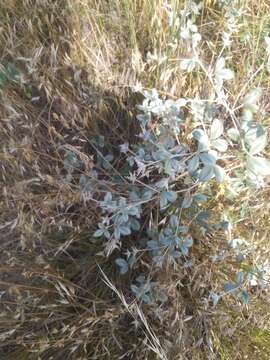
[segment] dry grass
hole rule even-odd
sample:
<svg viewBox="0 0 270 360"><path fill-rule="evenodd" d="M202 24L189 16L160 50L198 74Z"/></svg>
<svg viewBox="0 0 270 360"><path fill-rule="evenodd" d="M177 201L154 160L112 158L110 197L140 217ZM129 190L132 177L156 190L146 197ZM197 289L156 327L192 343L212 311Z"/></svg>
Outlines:
<svg viewBox="0 0 270 360"><path fill-rule="evenodd" d="M205 300L210 290L218 290L224 281L232 277L232 258L226 266L211 263L210 256L226 246L223 236L217 232L209 239L197 233L195 251L199 263L193 269L175 268L158 275L159 284L168 294L169 300L165 307L150 308L136 302L129 291L130 279L118 276L111 258L107 259L97 254L101 251L100 246L92 242L91 235L98 220L99 213L94 204L89 205L81 200L80 190L62 180L65 149L72 149L83 163L85 172L92 167L94 152L88 140L101 133L112 144L120 144L127 140L132 141L136 125L132 123L134 105L139 100L132 93L132 88L140 83L146 88L156 87L161 93L170 97L202 95L206 97L209 90L205 83L205 76L199 71L191 76L179 72L179 59L186 55L186 49L174 45L175 29L167 26L166 2L159 0L57 0L2 0L0 6L0 54L1 58L0 79L1 84L0 107L1 115L0 138L1 193L0 204L1 258L0 285L0 358L5 360L52 359L166 359L171 360L202 359L270 359L270 335L269 294L262 291L255 291L248 306L244 308L228 296L215 308L206 307ZM258 60L263 56L263 39L270 31L269 13L270 6L267 1L243 1L244 14L241 35L235 36L230 61L235 70L236 78L230 89L232 104L243 87L262 86L264 93L263 108L265 125L269 124L269 76L262 74L251 78ZM247 237L256 248L256 258L250 257L244 265L248 267L269 257L269 187L258 193L249 195L236 204L225 199L226 187L218 187L209 209L218 215L225 211L237 224L234 235ZM205 61L212 61L222 48L221 37L224 26L224 15L218 8L215 1L204 1L202 13L198 23L205 42L204 53ZM183 0L173 2L177 12L183 5Z"/></svg>

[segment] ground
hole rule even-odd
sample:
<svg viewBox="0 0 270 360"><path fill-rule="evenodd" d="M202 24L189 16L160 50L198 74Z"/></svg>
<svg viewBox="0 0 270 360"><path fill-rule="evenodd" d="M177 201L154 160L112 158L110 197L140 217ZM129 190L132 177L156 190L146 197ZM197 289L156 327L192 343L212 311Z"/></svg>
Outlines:
<svg viewBox="0 0 270 360"><path fill-rule="evenodd" d="M0 207L1 252L0 283L0 359L10 360L45 359L166 359L171 360L184 359L270 359L270 316L269 289L255 286L249 289L249 301L246 306L232 296L226 296L214 306L207 305L210 291L220 292L225 282L235 277L235 259L227 247L228 237L246 239L250 245L247 257L240 269L248 272L259 264L266 264L269 257L269 180L258 190L246 190L237 200L229 198L229 183L213 184L209 193L212 200L205 205L215 223L224 215L235 225L231 233L217 229L206 236L193 228L193 251L196 267L167 266L161 271L153 270L144 258L140 266L148 271L168 298L166 302L153 307L136 299L130 289L130 284L138 274L119 275L115 262L116 255L104 256L104 246L93 239L101 214L98 205L82 197L78 184L64 181L67 169L66 156L72 152L80 162L84 173L93 169L99 155L94 140L101 137L113 149L124 143L136 143L139 126L136 120L137 108L143 98L141 91L156 88L161 99L212 97L211 86L202 68L212 65L221 53L226 57L226 63L234 72L234 79L227 85L228 105L236 112L248 90L260 87L262 91L256 121L268 128L270 116L269 100L270 88L265 38L270 35L270 1L203 1L198 14L194 18L202 38L200 48L203 67L190 72L184 71L181 60L191 56L190 47L175 45L178 36L177 17L189 1L131 0L2 0L0 6L0 106L1 110L0 143L1 188ZM101 177L107 190L114 187L113 179L104 168ZM229 157L224 162L228 174L239 165L239 158L232 164ZM211 260L223 251L227 255L226 265ZM232 44L224 49L224 32L231 33ZM124 251L135 247L132 236L124 246ZM122 169L121 160L112 162L115 169ZM224 117L226 124L231 122L229 109ZM168 20L173 13L173 26ZM263 153L269 157L269 147Z"/></svg>

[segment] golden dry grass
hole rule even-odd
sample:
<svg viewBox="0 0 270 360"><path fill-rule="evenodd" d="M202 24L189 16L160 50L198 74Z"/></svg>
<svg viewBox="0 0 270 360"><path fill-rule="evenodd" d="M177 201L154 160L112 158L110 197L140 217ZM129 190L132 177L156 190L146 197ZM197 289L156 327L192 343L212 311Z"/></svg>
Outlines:
<svg viewBox="0 0 270 360"><path fill-rule="evenodd" d="M81 201L79 189L62 181L65 150L72 149L82 161L85 173L93 165L93 152L88 140L96 135L102 134L113 144L123 143L127 139L132 140L136 127L132 122L134 107L138 100L131 90L136 86L158 89L163 96L174 97L207 96L209 89L203 73L199 71L192 75L179 71L179 60L188 54L187 49L174 43L176 29L167 26L166 2L159 0L2 0L0 7L0 54L1 58L0 79L1 84L0 107L1 111L0 142L1 189L0 208L1 253L0 290L0 358L5 360L52 359L166 359L171 360L202 359L270 359L270 313L269 294L263 291L256 291L245 309L228 296L216 309L205 308L204 300L210 289L219 290L221 279L225 281L233 276L231 258L226 266L211 263L210 256L226 246L220 233L214 233L212 239L202 239L201 234L195 235L198 263L195 269L171 269L158 277L158 281L170 298L166 307L153 310L136 303L128 290L129 279L118 277L112 260L98 255L100 248L91 242L91 234L97 223L99 214L96 208ZM262 108L265 125L269 125L269 76L265 73L253 77L257 63L263 55L263 38L270 32L269 1L245 0L242 5L241 31L236 36L229 57L237 76L230 88L230 100L232 104L244 87L262 86L264 92ZM249 258L244 265L248 267L269 257L269 187L258 194L249 194L236 204L225 199L226 186L217 188L215 197L209 207L215 213L225 212L237 224L234 235L249 238L256 247L256 259ZM216 1L204 1L198 24L204 40L203 56L205 61L211 63L222 47L221 39L225 18ZM178 0L172 3L177 13L182 8L184 1Z"/></svg>

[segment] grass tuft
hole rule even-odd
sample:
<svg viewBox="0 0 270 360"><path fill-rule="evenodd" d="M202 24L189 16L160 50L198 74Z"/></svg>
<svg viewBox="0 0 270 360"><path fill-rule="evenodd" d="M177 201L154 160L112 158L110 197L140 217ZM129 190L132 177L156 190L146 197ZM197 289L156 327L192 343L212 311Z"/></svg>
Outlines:
<svg viewBox="0 0 270 360"><path fill-rule="evenodd" d="M253 287L248 306L243 307L236 298L226 295L216 307L206 305L210 291L222 291L223 284L235 278L235 260L228 248L230 237L247 239L253 250L241 265L243 269L251 269L269 260L269 183L258 192L247 191L236 201L229 197L229 184L216 185L206 209L211 212L214 221L224 215L234 224L233 234L225 234L218 230L206 235L194 228L193 236L195 244L192 250L196 263L194 267L174 266L157 272L142 255L142 266L168 296L167 302L154 308L137 300L128 286L138 274L119 276L114 261L118 254L104 257L104 246L92 236L101 217L97 203L84 199L77 185L64 181L66 156L70 150L80 159L82 166L76 177L88 174L97 156L92 140L102 135L113 150L124 142L137 143L138 125L135 121L136 107L142 99L137 89L157 89L161 97L173 99L211 96L211 88L202 70L186 73L179 68L181 60L192 55L188 47L175 41L178 33L175 16L172 26L168 26L169 10L178 15L184 7L185 1L135 0L2 0L0 6L0 177L1 187L0 204L1 260L0 275L0 360L111 359L162 360L247 359L270 359L269 278L266 289ZM223 49L222 37L228 26L227 11L220 1L204 1L196 22L204 44L200 50L204 64L212 64L222 50L236 76L228 87L229 101L237 109L248 90L261 86L263 94L257 120L268 127L270 118L269 97L269 75L266 70L255 73L265 56L264 37L270 33L269 6L267 1L233 1L240 12L235 17L240 26L239 31L232 34L233 44L227 49ZM107 191L114 191L113 178L104 171L98 196L101 200ZM223 251L229 260L225 263L215 263L210 259ZM137 239L130 237L123 246L124 250L135 247ZM121 160L116 160L114 166L117 171L121 169ZM148 219L155 216L154 210L149 208Z"/></svg>

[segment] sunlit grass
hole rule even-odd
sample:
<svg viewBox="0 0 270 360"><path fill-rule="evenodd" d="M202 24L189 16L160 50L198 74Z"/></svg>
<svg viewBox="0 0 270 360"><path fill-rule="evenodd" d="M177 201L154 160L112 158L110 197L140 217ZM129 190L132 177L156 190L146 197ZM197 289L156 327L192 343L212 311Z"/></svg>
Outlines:
<svg viewBox="0 0 270 360"><path fill-rule="evenodd" d="M171 300L166 309L151 310L137 305L129 291L129 279L119 278L112 259L106 259L99 254L103 247L93 241L92 234L98 221L98 210L81 201L79 191L62 181L64 151L66 144L79 153L86 172L94 162L88 140L95 135L102 134L115 145L132 138L134 133L132 122L134 106L139 100L133 93L134 87L157 88L161 95L174 98L199 96L205 99L211 92L211 86L200 68L190 75L180 70L180 60L190 55L184 44L174 45L179 29L168 25L168 8L163 0L58 1L5 0L0 3L0 34L1 74L5 73L9 63L21 77L6 79L1 91L0 157L2 193L0 200L1 233L0 310L0 358L13 360L36 359L162 359L163 353L170 359L206 359L212 352L213 359L269 359L269 293L256 289L250 296L250 303L245 309L234 299L227 296L216 308L205 311L201 299L207 296L210 287L218 291L226 281L234 276L230 263L225 267L221 264L214 265L208 258L227 246L223 235L217 232L210 238L203 239L201 232L193 235L196 241L194 252L198 257L197 271L173 269L166 271L157 278L161 287L167 291ZM204 1L197 23L202 36L201 55L206 64L212 64L222 51L235 73L235 78L228 87L230 106L238 107L246 91L259 86L263 88L262 107L256 119L269 125L269 74L265 71L255 74L265 59L264 38L270 33L269 6L267 1L241 1L240 31L232 35L232 47L223 50L222 33L227 30L225 14L215 1ZM250 257L244 265L249 267L269 258L269 186L255 194L251 192L234 202L226 197L227 184L218 186L209 207L217 218L224 212L235 223L234 236L246 238L256 248L254 257ZM183 7L185 1L176 0L171 7L177 15ZM108 277L119 294L108 287L104 280L104 274ZM213 344L206 343L210 337Z"/></svg>

